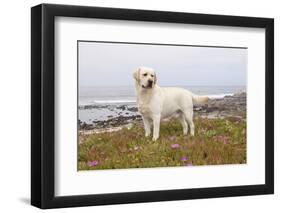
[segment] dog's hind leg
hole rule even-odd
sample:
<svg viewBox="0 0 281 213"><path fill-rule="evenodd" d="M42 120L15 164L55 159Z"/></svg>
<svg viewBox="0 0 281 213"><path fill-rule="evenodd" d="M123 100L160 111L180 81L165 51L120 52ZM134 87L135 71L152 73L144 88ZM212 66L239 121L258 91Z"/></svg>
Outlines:
<svg viewBox="0 0 281 213"><path fill-rule="evenodd" d="M192 120L193 119L189 120L188 119L188 123L190 127L190 132L191 136L194 136L195 129L194 124Z"/></svg>
<svg viewBox="0 0 281 213"><path fill-rule="evenodd" d="M188 131L188 126L184 115L182 114L180 114L179 119L180 122L183 128L183 134L186 135L187 135Z"/></svg>
<svg viewBox="0 0 281 213"><path fill-rule="evenodd" d="M188 123L188 124L190 128L190 132L191 136L194 136L195 129L193 121L193 112L183 112L185 118L187 123Z"/></svg>

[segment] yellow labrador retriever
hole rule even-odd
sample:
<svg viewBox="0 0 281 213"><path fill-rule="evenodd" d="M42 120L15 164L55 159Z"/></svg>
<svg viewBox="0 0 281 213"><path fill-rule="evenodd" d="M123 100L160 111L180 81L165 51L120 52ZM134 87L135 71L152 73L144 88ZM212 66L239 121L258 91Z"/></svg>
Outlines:
<svg viewBox="0 0 281 213"><path fill-rule="evenodd" d="M207 102L209 98L205 96L197 96L193 94L189 91L181 88L172 87L168 88L162 88L156 84L157 81L156 74L152 68L144 67L140 67L134 72L133 76L135 80L135 84L137 96L137 100L138 110L142 117L144 125L146 137L150 136L151 132L151 128L153 125L153 141L157 140L159 137L160 120L175 117L179 119L182 125L183 129L183 134L187 135L189 125L190 129L190 133L193 137L194 133L193 112L193 103L202 103Z"/></svg>

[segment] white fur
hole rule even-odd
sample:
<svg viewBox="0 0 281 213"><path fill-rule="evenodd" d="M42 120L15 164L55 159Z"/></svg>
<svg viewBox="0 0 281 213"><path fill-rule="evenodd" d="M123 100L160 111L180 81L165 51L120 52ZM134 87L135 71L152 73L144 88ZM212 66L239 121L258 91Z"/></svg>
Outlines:
<svg viewBox="0 0 281 213"><path fill-rule="evenodd" d="M183 129L183 133L186 135L188 131L188 126L190 129L190 133L193 137L194 133L193 112L193 102L203 103L208 100L208 97L198 96L193 95L190 91L180 88L171 87L169 88L162 88L156 84L156 74L152 68L140 67L135 71L133 75L135 79L135 83L137 95L137 101L138 109L142 117L144 125L146 137L150 136L151 132L151 128L153 127L153 141L157 140L159 137L160 120L166 119L174 117L178 118L182 125Z"/></svg>

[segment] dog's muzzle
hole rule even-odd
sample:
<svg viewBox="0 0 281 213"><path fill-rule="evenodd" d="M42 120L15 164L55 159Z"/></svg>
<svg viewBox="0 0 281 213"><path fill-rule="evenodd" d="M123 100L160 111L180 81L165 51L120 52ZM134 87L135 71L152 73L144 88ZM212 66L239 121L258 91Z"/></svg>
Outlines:
<svg viewBox="0 0 281 213"><path fill-rule="evenodd" d="M153 84L153 81L152 80L148 80L147 83L147 85L146 86L142 85L142 88L148 89L146 88L152 88Z"/></svg>
<svg viewBox="0 0 281 213"><path fill-rule="evenodd" d="M148 88L152 88L153 82L152 80L148 80L148 85L147 86Z"/></svg>

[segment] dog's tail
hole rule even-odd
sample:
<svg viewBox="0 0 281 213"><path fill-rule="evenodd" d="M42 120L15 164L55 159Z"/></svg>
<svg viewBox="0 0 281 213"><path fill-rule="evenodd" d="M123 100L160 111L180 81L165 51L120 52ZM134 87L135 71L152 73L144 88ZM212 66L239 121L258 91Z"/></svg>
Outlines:
<svg viewBox="0 0 281 213"><path fill-rule="evenodd" d="M193 102L196 104L200 104L207 103L209 101L209 97L205 96L192 95Z"/></svg>

